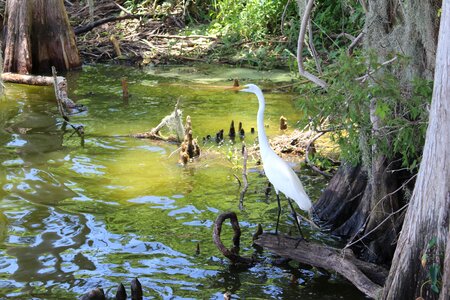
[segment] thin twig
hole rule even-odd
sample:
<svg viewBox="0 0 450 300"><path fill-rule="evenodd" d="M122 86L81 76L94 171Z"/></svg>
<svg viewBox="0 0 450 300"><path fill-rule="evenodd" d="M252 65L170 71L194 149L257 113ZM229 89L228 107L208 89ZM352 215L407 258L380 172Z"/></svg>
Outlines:
<svg viewBox="0 0 450 300"><path fill-rule="evenodd" d="M396 61L398 57L396 56L393 57L393 58L380 64L380 66L366 74L354 79L357 81L365 82L367 79L369 77L375 73L377 71L383 67L387 65Z"/></svg>
<svg viewBox="0 0 450 300"><path fill-rule="evenodd" d="M380 227L394 215L400 212L406 208L409 204L410 203L406 203L406 204L397 210L393 212L392 212L376 226L368 232L363 235L363 236L356 240L346 244L346 246L342 249L346 249L359 242L366 238L369 235L375 231Z"/></svg>
<svg viewBox="0 0 450 300"><path fill-rule="evenodd" d="M287 11L288 7L290 3L290 0L288 0L284 8L281 19L281 26L280 28L283 35L284 33L284 24Z"/></svg>
<svg viewBox="0 0 450 300"><path fill-rule="evenodd" d="M318 54L316 49L314 45L313 36L312 26L311 19L309 19L308 24L308 44L311 56L313 57L316 65L317 72L321 75L322 75L322 71L320 63Z"/></svg>
<svg viewBox="0 0 450 300"><path fill-rule="evenodd" d="M242 178L244 186L240 193L240 196L239 207L242 211L243 207L243 203L245 194L248 188L247 171L247 166L248 154L247 149L245 145L243 145L242 150L243 159L243 163Z"/></svg>
<svg viewBox="0 0 450 300"><path fill-rule="evenodd" d="M352 55L354 48L358 45L359 45L362 40L363 36L364 36L364 32L361 32L352 42L349 46L347 50L347 54L350 55Z"/></svg>

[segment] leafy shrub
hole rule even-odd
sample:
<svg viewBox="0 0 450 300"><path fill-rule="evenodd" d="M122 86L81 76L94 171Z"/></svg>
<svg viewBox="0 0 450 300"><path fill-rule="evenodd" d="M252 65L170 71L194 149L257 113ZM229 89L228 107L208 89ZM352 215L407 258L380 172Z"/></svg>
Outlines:
<svg viewBox="0 0 450 300"><path fill-rule="evenodd" d="M419 162L424 142L428 116L427 107L431 101L432 91L432 83L422 79L416 79L406 83L399 80L391 70L384 70L404 67L407 63L407 59L399 57L391 66L382 66L374 55L361 53L351 57L341 52L336 62L328 67L326 76L330 86L327 93L311 93L309 101L304 101L301 107L305 112L315 116L312 121L317 124L321 120L328 116L328 127L334 129L333 138L340 146L342 159L354 163L370 161L371 145L377 145L378 151L390 158L401 158L403 166L412 170L416 168ZM380 135L372 134L372 124L370 118L370 104L375 105L375 115L380 119L382 126ZM355 80L365 74L368 70L377 70L369 80Z"/></svg>

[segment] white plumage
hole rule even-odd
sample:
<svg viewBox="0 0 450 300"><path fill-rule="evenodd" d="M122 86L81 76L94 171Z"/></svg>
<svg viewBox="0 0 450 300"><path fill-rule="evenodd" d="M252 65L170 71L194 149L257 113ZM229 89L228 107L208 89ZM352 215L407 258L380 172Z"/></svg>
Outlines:
<svg viewBox="0 0 450 300"><path fill-rule="evenodd" d="M270 146L265 132L264 123L264 118L265 100L262 92L260 88L253 84L247 84L239 91L253 93L257 96L259 103L257 118L258 137L262 162L265 174L277 193L277 199L279 202L279 192L283 193L287 198L295 201L296 203L302 210L309 211L312 205L308 196L304 190L303 186L298 177L288 164L276 154ZM297 218L296 220L297 224L300 230ZM296 219L295 211L293 209L294 215ZM278 228L278 221L277 223L277 230Z"/></svg>

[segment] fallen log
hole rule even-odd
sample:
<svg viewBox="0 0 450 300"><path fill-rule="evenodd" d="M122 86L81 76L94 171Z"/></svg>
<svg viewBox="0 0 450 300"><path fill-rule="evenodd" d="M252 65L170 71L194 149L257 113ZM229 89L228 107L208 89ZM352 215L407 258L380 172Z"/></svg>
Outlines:
<svg viewBox="0 0 450 300"><path fill-rule="evenodd" d="M376 265L358 260L351 251L342 251L338 249L334 249L327 246L294 238L280 234L276 235L264 233L253 242L257 245L263 247L277 255L297 261L301 263L337 272L351 282L357 288L366 295L372 299L376 299L382 294L382 281L387 277L387 271ZM374 281L380 282L380 284L375 283Z"/></svg>
<svg viewBox="0 0 450 300"><path fill-rule="evenodd" d="M53 77L51 76L30 75L13 73L6 72L1 74L1 79L5 82L15 83L20 84L34 85L43 86L49 86L53 85L54 81ZM65 78L64 77L58 76L61 80Z"/></svg>
<svg viewBox="0 0 450 300"><path fill-rule="evenodd" d="M5 82L13 83L18 84L35 85L40 86L55 86L55 95L57 99L61 100L68 114L70 114L72 109L81 110L85 109L80 105L75 104L68 96L68 88L66 79L62 76L56 76L53 66L52 68L53 76L30 75L26 74L20 74L7 72L1 74L1 79ZM61 113L62 117L64 115Z"/></svg>

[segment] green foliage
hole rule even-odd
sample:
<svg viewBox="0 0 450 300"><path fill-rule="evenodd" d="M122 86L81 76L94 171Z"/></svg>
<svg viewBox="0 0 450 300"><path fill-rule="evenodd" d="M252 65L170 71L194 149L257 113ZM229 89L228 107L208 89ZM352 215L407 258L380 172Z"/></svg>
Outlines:
<svg viewBox="0 0 450 300"><path fill-rule="evenodd" d="M422 290L424 285L429 284L431 289L434 293L439 294L440 290L441 281L441 268L440 264L435 261L428 261L434 257L435 258L439 256L437 244L437 238L433 237L428 243L422 256L421 261L422 266L424 269L428 269L428 279L422 285L420 293L422 296Z"/></svg>
<svg viewBox="0 0 450 300"><path fill-rule="evenodd" d="M333 44L337 43L328 38L334 34L345 33L356 36L361 30L364 24L364 12L361 6L359 5L357 0L342 0L338 1L334 0L316 0L313 18L314 23L320 30L317 41L322 40L327 49ZM348 41L342 40L347 43Z"/></svg>
<svg viewBox="0 0 450 300"><path fill-rule="evenodd" d="M432 87L431 82L417 79L405 84L399 80L389 68L401 68L408 60L400 58L390 66L381 66L374 55L359 53L351 58L342 52L338 57L336 62L327 68L327 81L331 84L326 94L318 93L310 95L311 101L302 107L306 113L317 115L313 120L318 127L318 120L328 117L329 127L337 129L333 134L333 140L337 142L341 148L342 159L353 163L370 162L370 157L363 157L371 154L371 145L376 145L378 151L392 159L400 157L405 168L415 169L420 159L426 131L428 113L427 106L431 101ZM370 105L375 105L375 116L379 119L382 126L377 133L373 135L370 113ZM375 70L375 74L364 80L355 79L365 74L368 70Z"/></svg>
<svg viewBox="0 0 450 300"><path fill-rule="evenodd" d="M257 41L263 40L267 34L274 34L279 32L281 16L288 0L277 1L271 0L215 0L213 5L214 9L211 13L211 16L214 21L211 27L211 31L225 35L237 36L241 38ZM295 2L289 5L290 9L295 9Z"/></svg>

